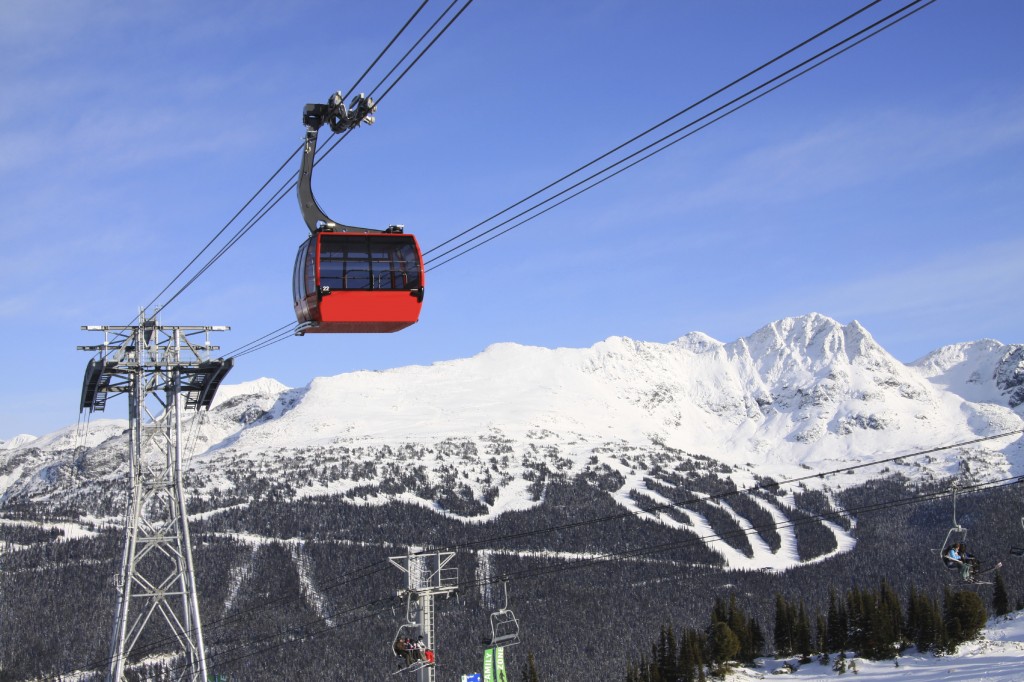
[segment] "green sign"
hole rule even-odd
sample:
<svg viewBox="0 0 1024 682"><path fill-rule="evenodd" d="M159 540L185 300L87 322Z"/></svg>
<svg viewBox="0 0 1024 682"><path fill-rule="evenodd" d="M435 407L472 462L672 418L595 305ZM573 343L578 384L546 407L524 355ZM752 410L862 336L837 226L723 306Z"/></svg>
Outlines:
<svg viewBox="0 0 1024 682"><path fill-rule="evenodd" d="M508 682L504 659L504 651L502 647L486 649L484 653L484 667L483 678L484 682Z"/></svg>

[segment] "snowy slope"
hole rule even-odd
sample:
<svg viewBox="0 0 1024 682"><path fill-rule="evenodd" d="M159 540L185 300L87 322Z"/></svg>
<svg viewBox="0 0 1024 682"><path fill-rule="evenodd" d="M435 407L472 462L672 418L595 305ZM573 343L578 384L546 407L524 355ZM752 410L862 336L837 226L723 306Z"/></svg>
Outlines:
<svg viewBox="0 0 1024 682"><path fill-rule="evenodd" d="M1024 404L1024 344L1005 345L997 341L987 339L979 341L946 346L913 363L927 378L937 385L974 403L991 403L1016 409L1021 415Z"/></svg>
<svg viewBox="0 0 1024 682"><path fill-rule="evenodd" d="M0 440L0 450L8 450L20 447L36 439L35 436L27 434L19 434L8 440Z"/></svg>
<svg viewBox="0 0 1024 682"><path fill-rule="evenodd" d="M695 333L670 344L645 343L615 336L588 349L549 349L498 343L475 357L423 367L408 367L381 372L359 372L315 379L307 388L285 394L265 416L204 454L205 462L230 461L272 452L277 459L302 450L362 449L365 453L425 446L415 457L430 473L453 458L443 455L443 444L459 444L472 454L458 466L479 467L499 454L511 456L503 472L515 479L517 463L549 452L554 465L578 473L593 456L625 477L655 450L698 454L754 475L791 476L807 470L801 467L830 468L1022 427L1022 417L1006 407L970 401L932 381L918 368L904 365L885 352L857 322L843 326L818 314L778 321L737 342L725 344ZM959 457L970 453L987 475L1001 475L1019 459L1019 438L973 448L971 453L951 451L931 465L932 474L955 473ZM630 464L608 454L609 449L633 452ZM408 459L397 455L391 462L403 467Z"/></svg>
<svg viewBox="0 0 1024 682"><path fill-rule="evenodd" d="M762 477L784 479L1024 428L1024 408L1014 404L1024 376L1024 348L984 341L941 349L911 366L894 359L856 322L845 325L822 315L812 314L773 322L749 336L727 344L695 332L667 345L613 337L585 349L552 349L497 343L474 357L430 365L316 378L305 388L289 388L269 378L221 388L215 406L186 427L192 457L189 484L195 493L224 505L245 503L257 479L289 496L340 495L359 505L406 501L473 523L541 503L547 480L581 475L628 509L707 491L707 481L746 487ZM62 495L85 500L123 474L123 421L92 422L87 441L75 443L73 427L0 452L0 500ZM1017 435L888 466L915 479L944 477L965 470L982 479L1024 473L1024 439ZM797 560L785 542L777 552L755 544L751 557L711 543L731 566L785 568ZM700 513L649 516L652 521L701 533L710 526ZM857 484L884 473L867 467L854 475L820 479L808 484L828 489ZM755 502L780 519L797 502L791 498ZM750 523L728 505L714 505L742 526ZM839 552L853 545L847 532L835 528Z"/></svg>

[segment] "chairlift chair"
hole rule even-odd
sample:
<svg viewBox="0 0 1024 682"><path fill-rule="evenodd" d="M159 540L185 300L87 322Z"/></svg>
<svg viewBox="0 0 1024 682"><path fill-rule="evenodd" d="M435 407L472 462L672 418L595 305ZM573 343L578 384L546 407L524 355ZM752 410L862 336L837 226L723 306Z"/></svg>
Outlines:
<svg viewBox="0 0 1024 682"><path fill-rule="evenodd" d="M960 580L968 584L976 582L975 575L978 569L976 560L974 560L973 569L970 573L970 578L963 578L960 572L964 562L948 558L947 553L954 543L959 543L965 547L968 529L962 526L957 519L956 505L958 493L958 487L955 483L952 487L953 497L953 526L949 529L941 546L936 550L945 568L956 571Z"/></svg>
<svg viewBox="0 0 1024 682"><path fill-rule="evenodd" d="M1024 556L1024 547L1018 546L1013 546L1010 551L1011 555L1020 557ZM1024 517L1021 517L1021 523L1023 529L1024 527Z"/></svg>
<svg viewBox="0 0 1024 682"><path fill-rule="evenodd" d="M945 555L953 543L957 543L966 544L966 538L968 533L968 529L958 525L951 528L947 533L944 541L940 548L936 549L943 561L944 566L948 568L956 568L957 564Z"/></svg>
<svg viewBox="0 0 1024 682"><path fill-rule="evenodd" d="M490 614L491 637L483 641L488 648L503 648L520 644L520 632L518 619L508 605L509 601L507 579L503 577L502 581L504 592L504 606L496 611Z"/></svg>
<svg viewBox="0 0 1024 682"><path fill-rule="evenodd" d="M412 592L406 594L406 606L405 621L400 625L392 642L392 653L397 657L405 659L409 666L406 670L414 667L417 662L411 661L405 650L399 645L405 638L415 642L420 635L420 626L412 617Z"/></svg>

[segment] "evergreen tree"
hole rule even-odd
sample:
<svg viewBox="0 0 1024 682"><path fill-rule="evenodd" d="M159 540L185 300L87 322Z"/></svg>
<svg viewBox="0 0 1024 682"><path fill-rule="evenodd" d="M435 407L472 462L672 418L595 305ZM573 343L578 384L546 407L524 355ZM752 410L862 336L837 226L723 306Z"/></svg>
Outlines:
<svg viewBox="0 0 1024 682"><path fill-rule="evenodd" d="M928 602L929 608L929 613L928 617L930 625L929 626L934 633L935 639L933 648L937 650L944 650L948 640L946 636L942 611L937 600L931 598Z"/></svg>
<svg viewBox="0 0 1024 682"><path fill-rule="evenodd" d="M651 682L650 667L647 662L646 657L642 655L635 673L636 682Z"/></svg>
<svg viewBox="0 0 1024 682"><path fill-rule="evenodd" d="M678 648L679 656L677 666L678 676L679 682L695 682L696 678L696 669L697 663L693 646L694 633L691 628L686 628L683 632L680 638Z"/></svg>
<svg viewBox="0 0 1024 682"><path fill-rule="evenodd" d="M847 609L847 647L858 652L866 648L868 641L868 633L869 627L868 618L872 605L867 603L863 592L855 586L848 592L846 601Z"/></svg>
<svg viewBox="0 0 1024 682"><path fill-rule="evenodd" d="M781 594L777 594L775 605L774 643L777 656L783 657L793 654L793 633L794 625L790 606Z"/></svg>
<svg viewBox="0 0 1024 682"><path fill-rule="evenodd" d="M1003 576L1001 571L996 573L993 597L993 610L997 616L1002 616L1006 615L1010 612L1009 605L1009 596L1007 592Z"/></svg>
<svg viewBox="0 0 1024 682"><path fill-rule="evenodd" d="M725 603L720 597L716 596L711 616L711 623L728 622L730 609L734 600L734 596L731 596L730 601L731 602L728 608Z"/></svg>
<svg viewBox="0 0 1024 682"><path fill-rule="evenodd" d="M705 639L701 632L695 629L688 630L689 638L688 645L690 649L696 676L696 682L705 682L705 660L703 654L705 646Z"/></svg>
<svg viewBox="0 0 1024 682"><path fill-rule="evenodd" d="M947 651L953 651L959 644L974 638L979 634L987 619L985 608L981 598L973 592L967 591L959 591L953 594L947 589L944 607L944 617L946 637L945 647Z"/></svg>
<svg viewBox="0 0 1024 682"><path fill-rule="evenodd" d="M902 637L904 626L902 611L899 598L887 581L882 579L879 590L879 609L884 612L884 620L880 624L881 628L880 638L885 648L892 651L893 656L886 656L886 658L894 657L898 650L902 649L903 642Z"/></svg>
<svg viewBox="0 0 1024 682"><path fill-rule="evenodd" d="M651 648L651 663L646 666L646 678L644 682L669 682L661 679L658 663L659 658L658 643L654 643Z"/></svg>
<svg viewBox="0 0 1024 682"><path fill-rule="evenodd" d="M907 605L906 616L904 620L903 635L904 640L917 646L917 632L921 626L921 622L923 615L921 608L921 599L917 592L915 587L911 586L908 598Z"/></svg>
<svg viewBox="0 0 1024 682"><path fill-rule="evenodd" d="M830 590L828 613L827 614L827 632L826 649L830 651L845 651L847 644L847 620L846 611L843 605L839 601L834 589Z"/></svg>
<svg viewBox="0 0 1024 682"><path fill-rule="evenodd" d="M655 662L660 679L670 682L674 682L678 676L677 670L678 660L675 637L671 625L665 626L664 624L661 629Z"/></svg>
<svg viewBox="0 0 1024 682"><path fill-rule="evenodd" d="M895 657L901 642L903 621L901 608L897 596L883 580L877 592L860 591L858 597L858 638L855 644L857 653L870 659L881 660Z"/></svg>
<svg viewBox="0 0 1024 682"><path fill-rule="evenodd" d="M793 644L795 652L800 654L802 658L802 662L807 662L810 658L812 648L811 643L812 639L810 621L804 604L801 600L794 630L793 639Z"/></svg>
<svg viewBox="0 0 1024 682"><path fill-rule="evenodd" d="M692 628L686 628L679 641L679 662L677 668L680 682L698 682L703 676L704 659L701 653L703 646L703 640L699 632Z"/></svg>
<svg viewBox="0 0 1024 682"><path fill-rule="evenodd" d="M536 670L534 655L531 651L528 655L527 662L522 669L522 682L539 682L539 677ZM627 682L639 682L639 680L633 681L629 680L629 672L627 672Z"/></svg>
<svg viewBox="0 0 1024 682"><path fill-rule="evenodd" d="M763 632L759 623L756 619L751 619L750 623L751 645L751 653L752 659L763 655L765 646L765 640Z"/></svg>
<svg viewBox="0 0 1024 682"><path fill-rule="evenodd" d="M707 660L720 675L729 669L729 663L735 659L740 650L740 641L726 622L717 622L712 625L706 644Z"/></svg>
<svg viewBox="0 0 1024 682"><path fill-rule="evenodd" d="M736 657L741 662L745 664L752 664L757 655L754 650L750 621L745 613L736 605L735 596L731 596L728 611L728 625L740 642L740 649Z"/></svg>
<svg viewBox="0 0 1024 682"><path fill-rule="evenodd" d="M819 613L816 616L814 646L816 653L828 652L827 641L827 624L826 617Z"/></svg>

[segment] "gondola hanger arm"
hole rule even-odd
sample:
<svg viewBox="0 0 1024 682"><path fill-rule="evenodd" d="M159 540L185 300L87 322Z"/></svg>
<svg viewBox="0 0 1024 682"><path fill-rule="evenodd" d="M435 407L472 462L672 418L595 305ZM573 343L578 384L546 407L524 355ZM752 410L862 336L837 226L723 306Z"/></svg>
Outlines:
<svg viewBox="0 0 1024 682"><path fill-rule="evenodd" d="M306 127L305 143L297 192L303 218L312 234L324 231L340 231L383 232L378 230L348 226L331 220L318 204L312 192L311 183L319 129L326 124L335 134L346 132L355 128L364 122L370 125L374 124L376 107L372 99L360 93L346 107L341 92L335 92L324 105L313 103L305 105L303 112L303 123Z"/></svg>

